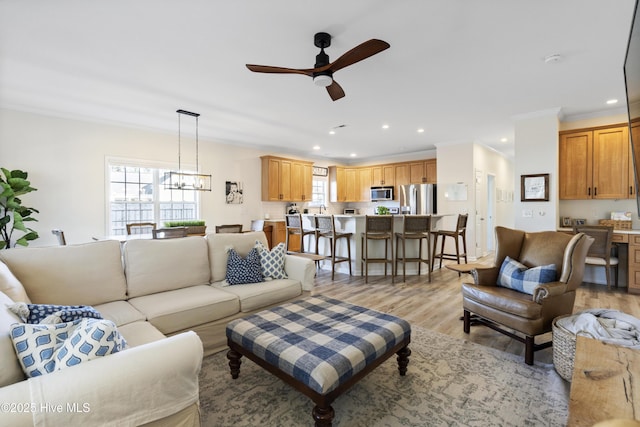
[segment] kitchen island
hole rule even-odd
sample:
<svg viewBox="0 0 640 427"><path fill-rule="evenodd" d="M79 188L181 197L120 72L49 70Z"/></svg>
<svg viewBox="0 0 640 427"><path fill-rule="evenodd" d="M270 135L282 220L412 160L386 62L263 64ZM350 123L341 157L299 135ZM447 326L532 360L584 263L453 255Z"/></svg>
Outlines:
<svg viewBox="0 0 640 427"><path fill-rule="evenodd" d="M336 231L353 233L350 240L352 261L352 271L355 276L362 273L360 260L363 252L361 237L365 230L365 215L349 214L336 214L335 219ZM371 257L384 257L384 241L369 241L369 253ZM337 255L346 257L348 253L345 239L339 239L336 248ZM369 268L369 275L384 275L384 264L371 264ZM328 256L330 252L328 239L321 238L319 244L319 254ZM418 241L407 241L407 256L411 257L418 252ZM303 214L304 228L314 228L314 214ZM402 232L403 215L394 215L394 232ZM438 224L442 218L453 214L438 214L432 215L432 230L438 229ZM407 274L417 274L418 266L416 262L407 264L406 268ZM336 272L348 274L349 270L347 263L340 263L336 265ZM331 270L330 262L321 263L321 268ZM431 249L423 245L424 259ZM393 240L394 258L397 253L394 236ZM424 276L428 273L428 269L422 268L421 271ZM315 250L315 242L312 238L311 249ZM433 239L430 244L433 245Z"/></svg>

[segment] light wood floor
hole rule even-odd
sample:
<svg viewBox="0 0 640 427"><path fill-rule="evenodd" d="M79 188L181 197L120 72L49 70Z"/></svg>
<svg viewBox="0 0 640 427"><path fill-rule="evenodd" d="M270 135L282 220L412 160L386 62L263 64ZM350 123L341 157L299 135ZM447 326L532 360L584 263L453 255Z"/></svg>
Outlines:
<svg viewBox="0 0 640 427"><path fill-rule="evenodd" d="M457 273L443 267L433 272L431 284L427 280L427 276L407 275L407 279L404 283L401 276L396 277L396 283L392 284L389 276L369 276L369 284L364 284L364 277L336 273L334 282L331 278L331 272L327 270L319 270L316 279L316 286L313 294L321 294L398 316L408 321L413 325L422 327L462 339L466 339L479 344L523 356L524 352L524 344L483 326L472 326L470 334L464 334L461 320L462 310L462 299L460 288L462 281L472 280L468 274L459 278ZM640 318L640 295L628 295L625 288L607 290L606 285L584 284L578 289L574 309L574 313L587 308L605 308L616 309ZM544 363L552 363L552 349L548 348L535 353L535 360ZM543 342L552 338L550 333L536 338L536 342ZM492 257L478 261L488 264L492 261Z"/></svg>

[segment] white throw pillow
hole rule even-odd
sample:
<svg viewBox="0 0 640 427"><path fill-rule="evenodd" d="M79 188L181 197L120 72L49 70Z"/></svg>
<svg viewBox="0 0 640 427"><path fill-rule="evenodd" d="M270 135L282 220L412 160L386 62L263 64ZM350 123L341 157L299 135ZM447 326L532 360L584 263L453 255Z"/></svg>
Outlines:
<svg viewBox="0 0 640 427"><path fill-rule="evenodd" d="M284 269L286 251L284 243L280 243L277 245L270 251L266 248L262 242L256 241L255 247L258 251L260 255L260 259L262 270L262 274L265 278L272 279L286 279L288 277Z"/></svg>

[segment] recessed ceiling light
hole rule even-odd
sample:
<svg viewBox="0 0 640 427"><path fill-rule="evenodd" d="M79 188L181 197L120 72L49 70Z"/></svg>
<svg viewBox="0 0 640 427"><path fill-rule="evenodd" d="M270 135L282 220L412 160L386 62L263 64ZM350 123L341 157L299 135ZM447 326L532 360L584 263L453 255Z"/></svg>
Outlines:
<svg viewBox="0 0 640 427"><path fill-rule="evenodd" d="M314 151L315 150L320 150L321 147L317 145L316 145L312 147Z"/></svg>
<svg viewBox="0 0 640 427"><path fill-rule="evenodd" d="M418 131L416 132L420 133L424 133L425 130L422 128L420 128L416 130Z"/></svg>
<svg viewBox="0 0 640 427"><path fill-rule="evenodd" d="M336 132L333 130L329 131L330 136L331 135L334 135Z"/></svg>
<svg viewBox="0 0 640 427"><path fill-rule="evenodd" d="M508 139L506 138L501 138L501 140L499 141L503 142L503 143L508 141Z"/></svg>
<svg viewBox="0 0 640 427"><path fill-rule="evenodd" d="M606 101L606 104L611 105L615 104L619 101L616 99L611 99Z"/></svg>
<svg viewBox="0 0 640 427"><path fill-rule="evenodd" d="M389 125L388 124L384 124L383 126L382 124L382 129L388 129L389 127Z"/></svg>
<svg viewBox="0 0 640 427"><path fill-rule="evenodd" d="M356 153L352 153L351 152L350 157L356 157Z"/></svg>

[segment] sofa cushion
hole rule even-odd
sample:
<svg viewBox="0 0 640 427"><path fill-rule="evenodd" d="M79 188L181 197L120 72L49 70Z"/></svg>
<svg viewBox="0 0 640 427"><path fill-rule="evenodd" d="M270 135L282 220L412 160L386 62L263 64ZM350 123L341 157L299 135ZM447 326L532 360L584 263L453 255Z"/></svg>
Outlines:
<svg viewBox="0 0 640 427"><path fill-rule="evenodd" d="M211 282L218 282L224 280L226 276L227 260L227 249L232 246L237 253L244 257L254 248L256 240L261 241L265 246L269 246L265 234L261 230L257 232L237 233L225 233L207 234L206 239L209 249L209 262L211 270Z"/></svg>
<svg viewBox="0 0 640 427"><path fill-rule="evenodd" d="M29 303L31 302L23 286L20 282L10 270L6 264L0 262L0 292L4 293L14 301Z"/></svg>
<svg viewBox="0 0 640 427"><path fill-rule="evenodd" d="M99 357L118 352L126 348L126 342L117 329L113 322L102 319L83 318L72 322L53 324L27 324L21 323L12 325L10 332L19 362L28 377L35 377L73 366Z"/></svg>
<svg viewBox="0 0 640 427"><path fill-rule="evenodd" d="M256 246L255 246L259 253L262 270L262 274L265 279L284 279L288 278L286 271L284 271L286 250L284 243L280 243L270 250L260 241L256 241Z"/></svg>
<svg viewBox="0 0 640 427"><path fill-rule="evenodd" d="M121 257L120 242L112 240L82 244L50 247L37 247L0 251L0 260L5 262L24 287L32 303L43 304L78 305L95 305L111 301L124 300L126 296L126 286Z"/></svg>
<svg viewBox="0 0 640 427"><path fill-rule="evenodd" d="M225 280L229 285L237 285L263 282L262 269L260 258L260 256L256 248L251 249L245 257L240 256L232 247L228 251L227 268Z"/></svg>
<svg viewBox="0 0 640 427"><path fill-rule="evenodd" d="M62 323L71 322L80 318L89 318L102 319L102 315L91 306L69 306L45 304L29 304L20 302L9 306L9 309L19 316L24 323L34 324L41 323Z"/></svg>
<svg viewBox="0 0 640 427"><path fill-rule="evenodd" d="M17 359L16 355L10 335L11 324L20 323L21 319L7 307L15 302L1 291L0 294L0 387L24 380L25 376Z"/></svg>
<svg viewBox="0 0 640 427"><path fill-rule="evenodd" d="M529 268L515 260L507 256L502 263L498 277L497 285L533 295L535 287L543 283L549 283L555 281L557 276L556 268L555 264L540 266Z"/></svg>
<svg viewBox="0 0 640 427"><path fill-rule="evenodd" d="M271 305L279 303L288 299L293 298L302 294L302 287L299 281L290 279L278 279L260 283L248 284L240 286L225 286L223 282L216 282L213 287L236 295L240 302L240 311L244 312L248 312Z"/></svg>
<svg viewBox="0 0 640 427"><path fill-rule="evenodd" d="M124 325L139 321L146 321L146 316L139 311L128 302L126 301L116 301L95 306L95 309L102 314L103 318L113 321L119 328Z"/></svg>
<svg viewBox="0 0 640 427"><path fill-rule="evenodd" d="M239 300L235 295L207 285L200 285L133 298L129 300L132 305L146 316L149 322L159 329L164 334L168 334L229 316L238 312L240 308Z"/></svg>
<svg viewBox="0 0 640 427"><path fill-rule="evenodd" d="M166 338L166 336L150 323L146 321L135 321L137 322L128 323L122 326L118 326L118 330L126 340L128 347L135 347Z"/></svg>
<svg viewBox="0 0 640 427"><path fill-rule="evenodd" d="M210 283L210 272L207 243L203 237L194 236L177 239L143 239L127 241L124 245L123 252L127 282L127 290L130 298Z"/></svg>

